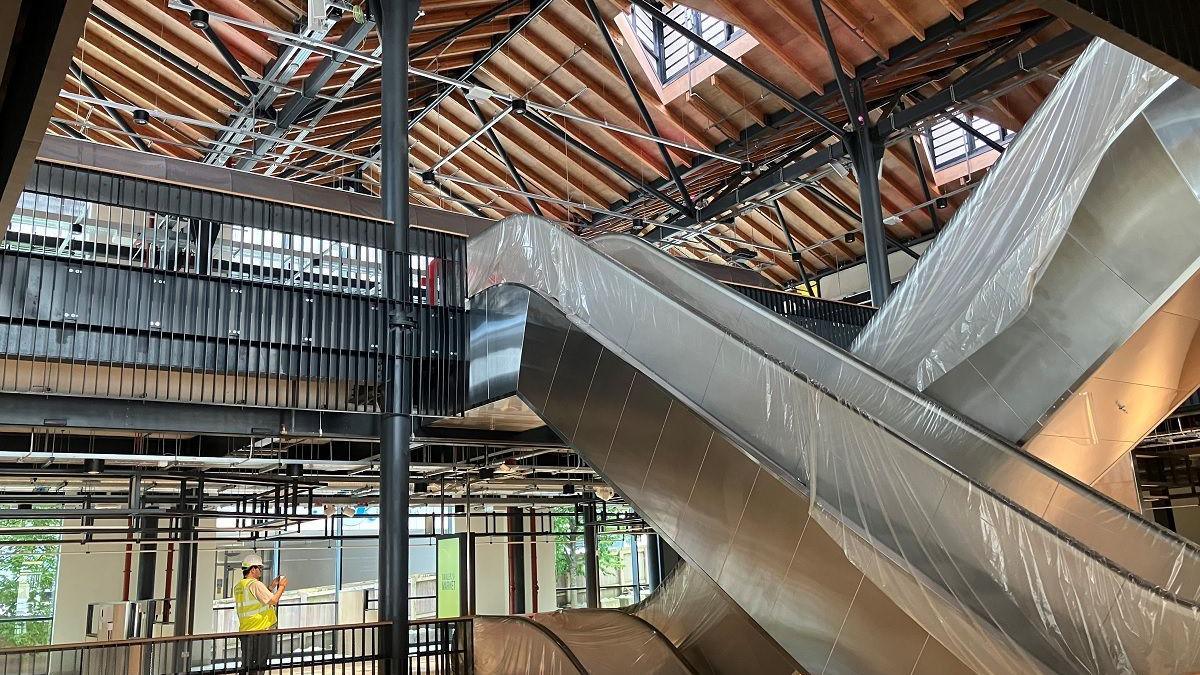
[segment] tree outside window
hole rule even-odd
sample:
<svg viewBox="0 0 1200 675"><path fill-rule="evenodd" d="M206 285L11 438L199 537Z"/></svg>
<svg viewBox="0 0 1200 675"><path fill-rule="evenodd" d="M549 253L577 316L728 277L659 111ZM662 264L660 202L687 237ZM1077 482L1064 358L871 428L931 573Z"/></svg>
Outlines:
<svg viewBox="0 0 1200 675"><path fill-rule="evenodd" d="M31 528L55 527L62 523L57 519L2 519L0 525L0 561L0 648L44 645L50 643L59 559L59 548L56 535L24 533ZM31 540L48 542L45 544L18 544L14 542Z"/></svg>
<svg viewBox="0 0 1200 675"><path fill-rule="evenodd" d="M560 608L586 606L585 579L585 554L582 535L570 534L582 531L584 525L578 520L572 507L555 507L552 519L552 531L556 533L555 540L556 585L558 589L558 604ZM599 572L602 578L606 576L620 576L627 563L621 554L625 534L605 533L602 529L597 538L597 552Z"/></svg>

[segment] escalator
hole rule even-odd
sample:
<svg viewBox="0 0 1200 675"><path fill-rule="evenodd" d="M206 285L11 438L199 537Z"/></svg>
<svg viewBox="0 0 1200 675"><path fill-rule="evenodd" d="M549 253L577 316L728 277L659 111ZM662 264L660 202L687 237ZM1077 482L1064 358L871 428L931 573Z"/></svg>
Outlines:
<svg viewBox="0 0 1200 675"><path fill-rule="evenodd" d="M633 238L607 235L586 243L547 223L523 216L502 222L469 244L471 311L471 400L481 404L516 394L563 438L695 567L712 580L808 673L1023 673L1192 672L1199 669L1200 554L1196 548L909 388Z"/></svg>
<svg viewBox="0 0 1200 675"><path fill-rule="evenodd" d="M615 238L589 246L553 226L530 219L512 219L472 243L506 253L505 266L515 263L514 250L542 251L548 264L526 267L538 293L491 267L472 303L472 400L482 403L516 393L631 502L677 550L714 580L806 670L818 672L923 672L922 661L936 662L941 673L957 658L962 672L1186 672L1197 657L1188 639L1195 631L1196 550L873 371L843 352L803 333L633 239ZM788 366L677 302L688 286L691 300L778 352L789 342L794 353ZM645 276L656 263L671 297L632 272L634 251L642 254ZM622 249L623 266L596 248ZM806 377L797 365L811 365L818 378Z"/></svg>

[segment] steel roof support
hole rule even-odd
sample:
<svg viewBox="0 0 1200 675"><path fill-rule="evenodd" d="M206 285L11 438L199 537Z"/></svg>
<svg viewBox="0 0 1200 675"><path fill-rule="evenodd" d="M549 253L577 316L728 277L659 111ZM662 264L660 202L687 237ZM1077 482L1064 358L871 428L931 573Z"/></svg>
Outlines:
<svg viewBox="0 0 1200 675"><path fill-rule="evenodd" d="M610 53L611 57L637 106L640 115L648 131L655 136L661 136L648 110L633 78L622 58L594 0L585 0L588 9ZM663 143L659 142L656 146L672 179L680 193L680 197L689 210L694 210L695 206L679 171Z"/></svg>
<svg viewBox="0 0 1200 675"><path fill-rule="evenodd" d="M908 142L924 198L927 203L926 207L934 232L940 232L942 226L935 205L931 203L933 199L928 179L925 173L924 163L921 158L918 150L915 138L910 135Z"/></svg>
<svg viewBox="0 0 1200 675"><path fill-rule="evenodd" d="M504 163L515 183L520 190L527 193L531 192L525 180L512 161L508 153L502 144L498 136L492 128L488 127L487 134L492 145ZM486 124L483 112L475 101L468 98L467 103L482 124ZM534 214L540 216L544 214L533 197L526 196L527 201Z"/></svg>
<svg viewBox="0 0 1200 675"><path fill-rule="evenodd" d="M891 286L885 230L883 222L879 176L885 148L876 130L870 123L867 105L860 81L855 80L850 91L849 110L855 133L847 141L859 189L861 218L872 303L877 307L881 307L890 293Z"/></svg>
<svg viewBox="0 0 1200 675"><path fill-rule="evenodd" d="M120 113L116 107L107 104L109 100L90 77L86 74L73 58L68 65L70 72L91 95L100 101L102 106L113 121L124 131L128 134L130 139L138 149L144 152L151 152L147 143L132 128Z"/></svg>
<svg viewBox="0 0 1200 675"><path fill-rule="evenodd" d="M694 32L673 19L647 0L632 0L633 4L637 5L657 20L669 27L728 66L769 91L799 113L822 126L841 139L845 136L844 131L823 115L782 88L730 56Z"/></svg>
<svg viewBox="0 0 1200 675"><path fill-rule="evenodd" d="M531 9L511 26L510 30L497 40L469 66L460 74L459 79L464 80L468 79L492 57L511 41L549 5L552 0L532 0ZM453 87L448 87L437 94L433 100L420 111L411 117L409 124L410 129L423 119L451 94Z"/></svg>
<svg viewBox="0 0 1200 675"><path fill-rule="evenodd" d="M878 137L886 141L901 130L938 115L1002 82L1025 73L1086 44L1092 37L1078 29L1072 29L999 64L985 70L969 73L951 85L920 103L895 112L877 121ZM700 210L698 221L707 221L733 208L746 199L752 198L779 185L800 179L828 164L840 161L850 153L847 144L837 142L753 179L736 191L714 200Z"/></svg>
<svg viewBox="0 0 1200 675"><path fill-rule="evenodd" d="M654 187L648 185L621 167L610 161L588 145L578 140L559 127L534 112L530 111L524 115L536 124L587 155L592 159L619 176L636 189L662 202L680 213L690 213L691 210Z"/></svg>
<svg viewBox="0 0 1200 675"><path fill-rule="evenodd" d="M803 282L808 292L808 296L814 296L814 291L802 258L802 254L797 250L794 239L786 220L778 200L775 200L772 205L779 225L785 236L792 260L797 264Z"/></svg>
<svg viewBox="0 0 1200 675"><path fill-rule="evenodd" d="M181 71L187 75L194 78L219 93L240 104L245 104L248 100L245 95L235 90L181 58L171 51L160 46L136 31L131 29L122 22L98 6L93 6L89 13L95 19Z"/></svg>
<svg viewBox="0 0 1200 675"><path fill-rule="evenodd" d="M882 76L901 63L912 65L909 59L936 44L944 44L947 40L1000 9L1011 4L1015 0L978 0L965 8L963 19L950 17L927 28L925 39L909 38L891 50L887 58L874 58L855 69L857 76L865 81L875 79ZM769 117L767 124L753 127L743 133L741 138L723 143L717 150L753 143L778 128L795 122L804 115L796 111L783 111L778 114ZM827 103L839 93L836 84L819 93L815 92L801 99L807 106L816 107ZM709 157L697 157L685 175L708 166L710 161ZM786 166L787 160L770 162L777 167ZM724 195L717 195L708 199L723 199ZM635 197L632 193L626 200L631 202ZM707 207L702 210L702 215L711 211ZM760 194L765 189L759 189L754 194ZM742 194L740 187L734 194ZM977 69L981 70L986 66L978 65ZM764 182L756 180L755 186ZM761 175L773 173L768 170ZM657 231L650 231L653 236Z"/></svg>
<svg viewBox="0 0 1200 675"><path fill-rule="evenodd" d="M315 102L322 89L342 65L346 62L348 55L338 52L332 52L324 57L321 62L305 79L300 92L291 97L281 110L277 113L273 128L266 134L270 137L282 138L291 128L311 103ZM360 46L375 25L373 21L367 20L360 24L354 22L338 40L337 45L345 49L352 50ZM250 168L264 154L271 151L277 142L268 138L256 142L250 156L241 158L235 168L245 169ZM326 101L324 107L330 107L333 103ZM315 120L321 119L319 114Z"/></svg>

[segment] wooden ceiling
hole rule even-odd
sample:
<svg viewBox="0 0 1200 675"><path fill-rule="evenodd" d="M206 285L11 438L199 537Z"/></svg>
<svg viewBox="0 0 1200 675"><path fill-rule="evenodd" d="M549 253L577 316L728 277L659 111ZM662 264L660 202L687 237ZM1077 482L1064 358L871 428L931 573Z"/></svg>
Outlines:
<svg viewBox="0 0 1200 675"><path fill-rule="evenodd" d="M60 97L50 131L134 149L138 142L122 124L142 136L149 151L203 161L257 81L267 76L283 48L278 36L212 19L211 29L246 74L239 78L218 47L165 0L96 0L75 54L77 69L63 85L63 91L167 113L175 118L132 127L129 112ZM583 0L552 0L539 16L473 73L481 85L622 127L645 130L638 110ZM730 67L691 83L686 94L664 102L617 24L626 3L600 0L600 8L662 137L758 162L787 153L816 129L810 122L773 123L787 110L785 103ZM314 105L329 104L320 118L301 117L251 170L324 184L355 182L363 189L376 190L379 166L309 149L314 146L367 157L377 150L380 87L377 68L349 59L323 84ZM648 220L665 212L662 203L641 197L627 180L523 116L509 115L492 128L531 192L598 209L624 208ZM811 0L692 0L692 6L741 26L758 42L740 61L799 98L828 87L835 77L820 38ZM1068 28L1025 3L1014 0L963 30L892 66L865 84L870 100L894 99L904 91L927 96L978 58L1028 32L1024 45L1036 45ZM930 26L967 14L972 3L961 0L824 0L840 59L847 73L925 35ZM495 189L443 180L436 186L423 184L417 177L482 126L470 102L456 90L420 121L411 133L414 203L466 213L475 209L492 218L532 209L527 198ZM531 8L523 1L434 49L421 49L446 31L504 4L498 0L423 0L411 43L418 67L457 79ZM819 181L826 193L847 206L850 214L805 189L789 192L779 203L798 245L815 247L802 256L809 274L827 271L862 255L861 239L847 242L842 235L856 229L857 188L851 179L832 175ZM674 194L668 171L654 143L592 125L553 117L565 131L630 176ZM753 261L772 282L784 284L800 276L773 211L757 208L711 230L711 234L764 246ZM918 171L929 171L924 154L905 142L890 147L885 158L882 185L884 214L904 213L926 200ZM303 20L304 0L193 0L194 6L278 31L293 32ZM485 134L439 169L440 174L514 190L520 187ZM1055 84L1051 72L997 95L978 112L1017 131ZM670 156L685 174L693 198L730 179L738 167L725 162L698 163L696 154L672 148ZM258 106L255 130L264 134L327 55L319 52L306 57L269 106ZM914 210L888 228L899 241L924 237L935 229L934 214L945 220L966 195L958 194L940 211ZM589 223L596 213L560 203L539 202L547 217L574 223ZM711 251L692 244L670 248L677 255L715 260L738 244L714 238ZM411 79L412 110L417 111L446 86L422 79ZM330 30L324 41L334 44L357 27L348 14ZM836 95L819 106L834 121L846 118ZM501 112L503 103L488 98L477 102L485 120ZM603 230L627 230L631 221L599 216ZM372 30L354 50L377 54L377 38ZM237 139L241 152L249 153L256 139Z"/></svg>

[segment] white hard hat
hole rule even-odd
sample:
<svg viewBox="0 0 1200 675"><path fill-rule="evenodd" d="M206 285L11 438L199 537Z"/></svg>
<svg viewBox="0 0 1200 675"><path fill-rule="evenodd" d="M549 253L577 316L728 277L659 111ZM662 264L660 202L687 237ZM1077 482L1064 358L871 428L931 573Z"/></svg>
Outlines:
<svg viewBox="0 0 1200 675"><path fill-rule="evenodd" d="M256 566L263 566L264 564L262 558L257 554L252 553L245 557L242 562L242 569L249 569Z"/></svg>

